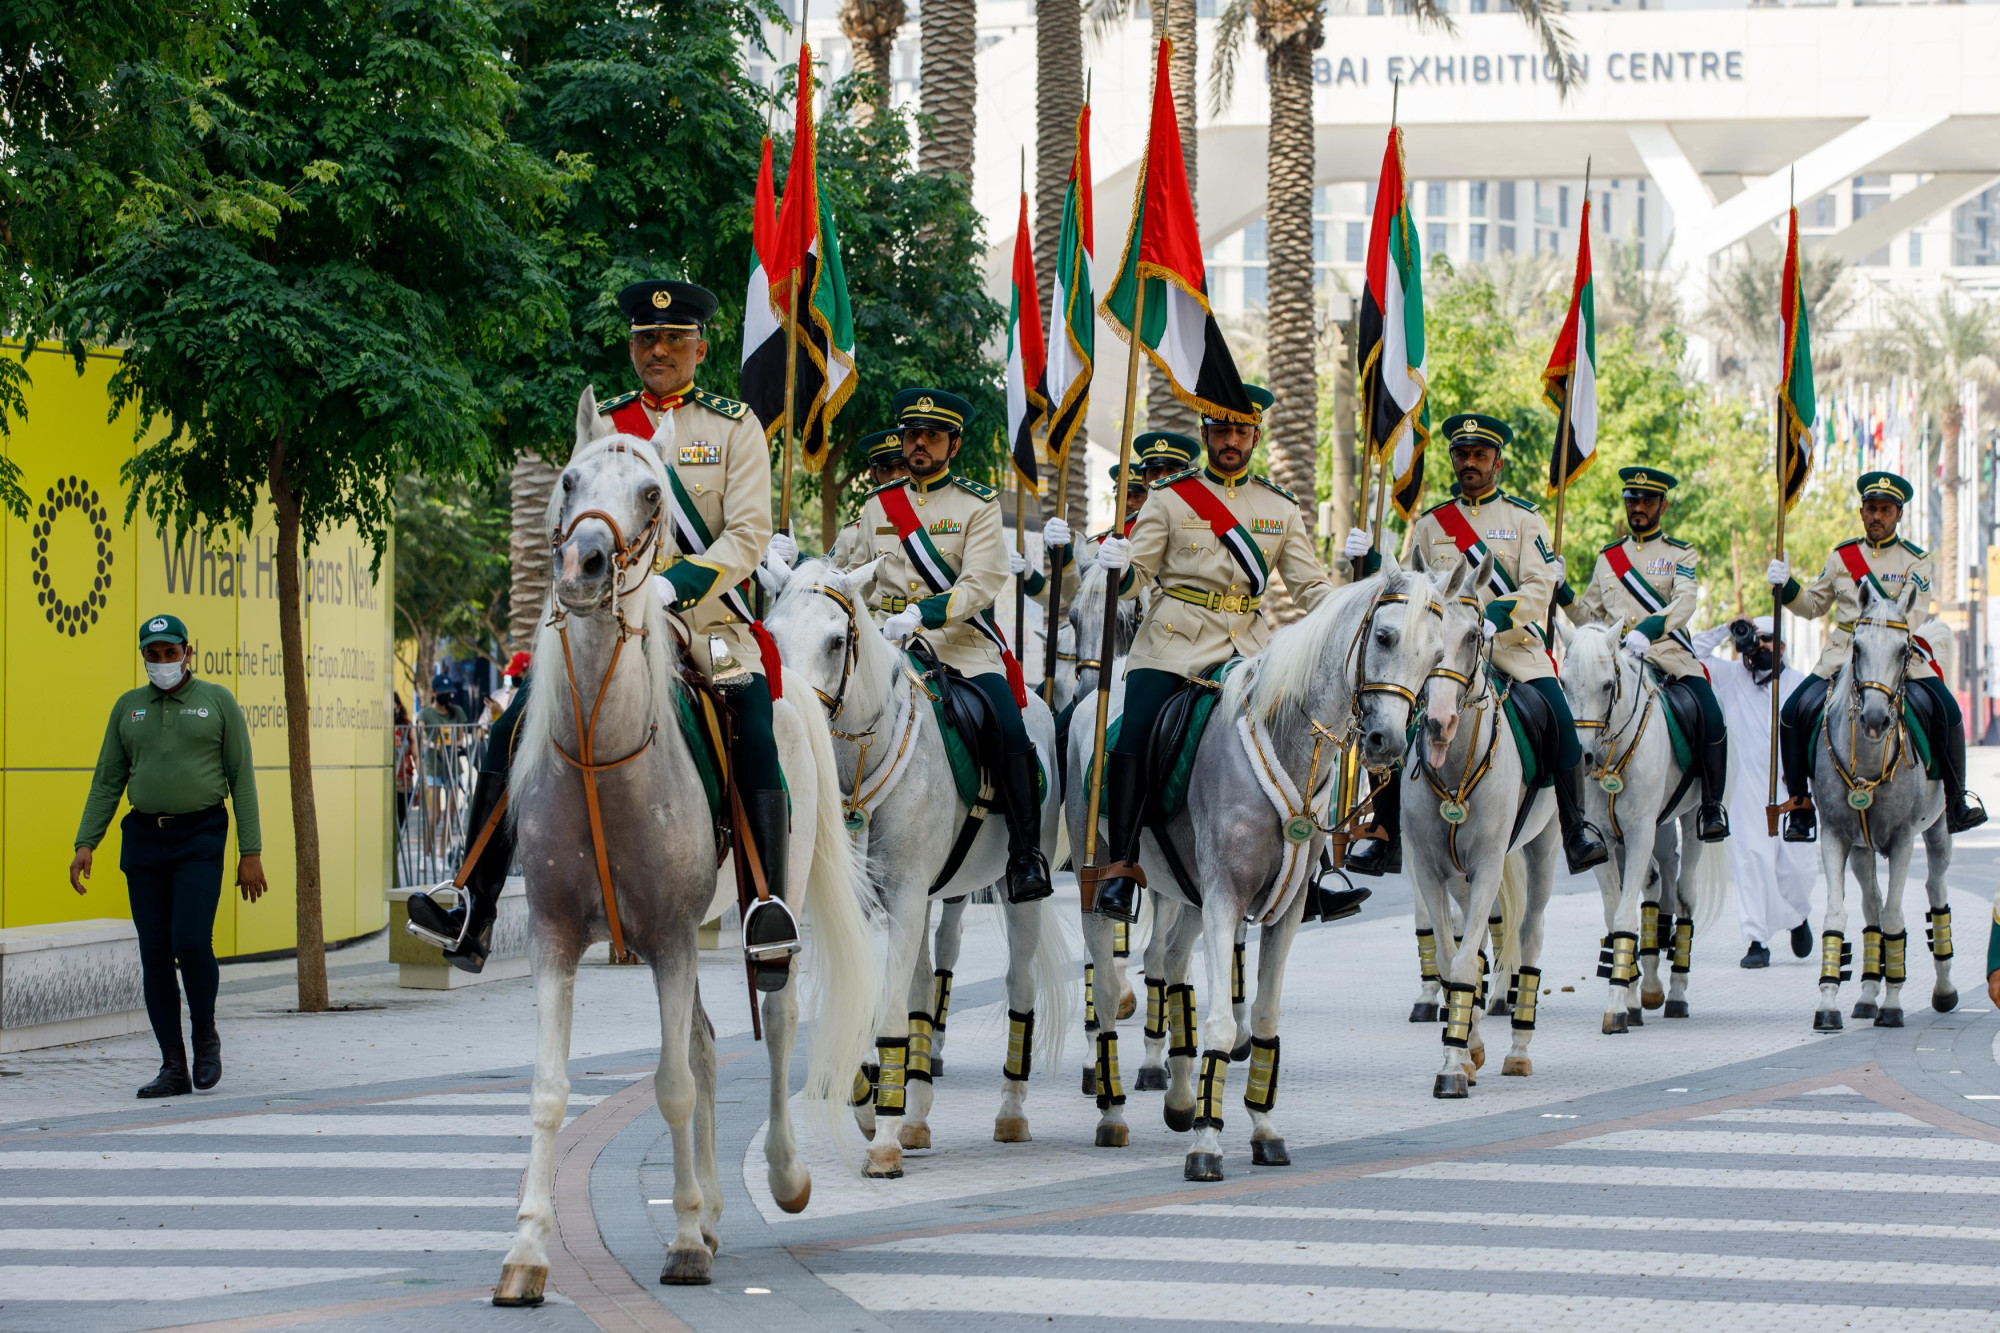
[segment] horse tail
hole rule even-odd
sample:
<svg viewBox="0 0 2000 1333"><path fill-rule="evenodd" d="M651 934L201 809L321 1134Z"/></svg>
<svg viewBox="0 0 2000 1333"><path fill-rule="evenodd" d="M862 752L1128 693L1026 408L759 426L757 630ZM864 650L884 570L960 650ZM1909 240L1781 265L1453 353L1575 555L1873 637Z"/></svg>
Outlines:
<svg viewBox="0 0 2000 1333"><path fill-rule="evenodd" d="M1693 825L1685 816L1681 822L1683 896L1692 904L1696 935L1705 935L1722 916L1724 907L1734 899L1734 880L1731 859L1725 846L1700 847L1692 876L1685 871ZM1733 803L1739 775L1739 758L1736 745L1728 748L1724 800L1726 806Z"/></svg>
<svg viewBox="0 0 2000 1333"><path fill-rule="evenodd" d="M1496 901L1496 909L1505 920L1493 973L1496 985L1504 987L1521 965L1520 942L1527 902L1528 881L1524 853L1512 852L1505 856L1500 891Z"/></svg>
<svg viewBox="0 0 2000 1333"><path fill-rule="evenodd" d="M1033 1041L1034 1067L1052 1071L1059 1067L1068 1030L1074 1018L1073 988L1079 983L1076 958L1081 952L1081 939L1072 936L1074 913L1058 908L1058 898L1050 897L1038 904L1039 924L1037 944L1030 961L1030 973L1035 995L1035 1019Z"/></svg>

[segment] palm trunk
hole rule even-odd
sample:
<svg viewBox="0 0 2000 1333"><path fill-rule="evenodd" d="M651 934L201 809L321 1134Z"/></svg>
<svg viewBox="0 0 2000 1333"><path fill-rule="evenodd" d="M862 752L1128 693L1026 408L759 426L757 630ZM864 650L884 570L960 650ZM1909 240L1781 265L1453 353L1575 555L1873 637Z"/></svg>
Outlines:
<svg viewBox="0 0 2000 1333"><path fill-rule="evenodd" d="M322 1012L328 1008L319 846L310 743L310 720L303 627L299 500L289 485L283 437L273 443L270 458L270 491L278 522L277 551L278 607L296 869L296 964L298 1007L301 1012Z"/></svg>
<svg viewBox="0 0 2000 1333"><path fill-rule="evenodd" d="M926 0L921 18L920 78L922 111L933 120L918 149L918 169L929 173L958 175L971 185L976 125L976 92L977 0Z"/></svg>
<svg viewBox="0 0 2000 1333"><path fill-rule="evenodd" d="M1941 412L1941 449L1942 505L1936 595L1941 607L1951 607L1957 603L1961 577L1959 553L1960 438L1963 424L1963 407L1954 401Z"/></svg>
<svg viewBox="0 0 2000 1333"><path fill-rule="evenodd" d="M874 81L874 92L855 107L854 117L857 124L866 125L872 123L879 111L889 106L893 85L892 56L896 34L906 17L904 0L845 0L839 15L841 30L851 44L855 75Z"/></svg>
<svg viewBox="0 0 2000 1333"><path fill-rule="evenodd" d="M1164 37L1173 41L1170 75L1188 185L1199 223L1197 112L1197 71L1198 55L1197 0L1156 0L1151 9L1154 43ZM1171 394L1165 375L1149 362L1146 386L1148 429L1175 431L1198 439L1199 422L1195 413Z"/></svg>
<svg viewBox="0 0 2000 1333"><path fill-rule="evenodd" d="M551 551L547 529L547 506L561 472L536 454L524 453L513 468L510 489L511 512L510 557L510 613L508 631L512 651L531 651L547 599L551 570Z"/></svg>
<svg viewBox="0 0 2000 1333"><path fill-rule="evenodd" d="M1311 219L1314 152L1312 50L1304 33L1280 43L1268 56L1270 115L1268 130L1267 239L1269 378L1276 401L1265 417L1265 432L1273 479L1299 497L1300 519L1309 533L1316 532L1316 462L1317 392ZM1280 609L1281 620L1297 615L1294 607Z"/></svg>
<svg viewBox="0 0 2000 1333"><path fill-rule="evenodd" d="M1082 0L1040 0L1037 11L1037 135L1035 248L1039 262L1037 273L1041 311L1050 312L1067 180L1074 159L1076 121L1082 107ZM1087 500L1086 433L1079 429L1071 448L1067 522L1081 534L1088 522ZM1041 502L1043 519L1053 517L1060 487L1053 478Z"/></svg>

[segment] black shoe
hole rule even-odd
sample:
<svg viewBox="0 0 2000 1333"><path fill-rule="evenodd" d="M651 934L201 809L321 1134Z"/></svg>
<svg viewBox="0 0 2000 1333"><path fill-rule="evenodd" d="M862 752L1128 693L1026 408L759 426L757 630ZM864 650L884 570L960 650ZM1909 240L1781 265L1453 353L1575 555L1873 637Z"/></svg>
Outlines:
<svg viewBox="0 0 2000 1333"><path fill-rule="evenodd" d="M1769 968L1771 959L1770 951L1762 942L1752 941L1746 953L1738 965L1742 968L1752 970Z"/></svg>
<svg viewBox="0 0 2000 1333"><path fill-rule="evenodd" d="M1809 843L1816 841L1816 811L1809 806L1787 812L1782 831L1782 840L1786 842Z"/></svg>
<svg viewBox="0 0 2000 1333"><path fill-rule="evenodd" d="M1342 867L1347 873L1373 877L1401 872L1402 854L1400 842L1400 769L1391 771L1374 791L1374 826L1382 830L1385 836L1359 838L1347 848Z"/></svg>
<svg viewBox="0 0 2000 1333"><path fill-rule="evenodd" d="M139 1099L154 1099L191 1094L193 1088L184 1056L178 1061L170 1059L164 1062L153 1080L139 1089L136 1095Z"/></svg>
<svg viewBox="0 0 2000 1333"><path fill-rule="evenodd" d="M1096 887L1094 911L1110 919L1130 924L1138 922L1143 874L1135 865L1146 799L1143 757L1115 752L1107 752L1105 781L1110 835L1106 847L1107 863L1129 864L1134 872L1102 879Z"/></svg>
<svg viewBox="0 0 2000 1333"><path fill-rule="evenodd" d="M1001 776L1003 804L1009 832L1009 861L1007 871L1007 895L1009 903L1022 904L1050 897L1054 891L1040 844L1040 802L1037 795L1037 756L1033 748L1004 756Z"/></svg>
<svg viewBox="0 0 2000 1333"><path fill-rule="evenodd" d="M1986 823L1988 817L1979 798L1968 791L1960 790L1948 799L1946 809L1946 824L1949 833L1958 834Z"/></svg>
<svg viewBox="0 0 2000 1333"><path fill-rule="evenodd" d="M1703 802L1697 817L1697 836L1700 841L1708 843L1722 842L1730 835L1730 827L1726 811L1721 802Z"/></svg>
<svg viewBox="0 0 2000 1333"><path fill-rule="evenodd" d="M1609 849L1600 831L1582 815L1582 773L1580 764L1559 771L1554 784L1562 833L1563 847L1569 872L1576 875L1609 860Z"/></svg>
<svg viewBox="0 0 2000 1333"><path fill-rule="evenodd" d="M1813 951L1814 937L1810 928L1809 920L1803 920L1789 932L1789 944L1795 958L1805 958Z"/></svg>
<svg viewBox="0 0 2000 1333"><path fill-rule="evenodd" d="M192 1034L193 1061L192 1066L192 1084L195 1089L204 1091L214 1087L219 1081L222 1069L219 1033L212 1021L204 1027L196 1025Z"/></svg>
<svg viewBox="0 0 2000 1333"><path fill-rule="evenodd" d="M744 813L771 898L754 902L745 914L743 925L745 952L755 969L755 986L762 991L782 990L791 974L789 958L801 948L798 926L788 905L782 899L788 867L789 821L788 797L783 790L756 790L744 794Z"/></svg>
<svg viewBox="0 0 2000 1333"><path fill-rule="evenodd" d="M1308 897L1304 919L1331 922L1357 915L1368 898L1372 896L1372 889L1365 887L1348 887L1329 889L1314 883L1306 887Z"/></svg>

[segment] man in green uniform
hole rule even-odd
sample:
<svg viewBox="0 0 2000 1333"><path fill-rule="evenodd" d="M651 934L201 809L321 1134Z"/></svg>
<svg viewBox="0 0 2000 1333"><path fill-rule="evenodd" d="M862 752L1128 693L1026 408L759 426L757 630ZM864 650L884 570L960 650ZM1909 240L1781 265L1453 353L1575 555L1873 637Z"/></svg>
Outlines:
<svg viewBox="0 0 2000 1333"><path fill-rule="evenodd" d="M1412 542L1433 569L1448 569L1461 560L1475 569L1490 551L1496 559L1491 582L1475 591L1483 606L1493 669L1539 695L1555 716L1560 745L1554 782L1566 860L1572 874L1604 862L1610 854L1601 834L1582 814L1581 749L1541 624L1561 584L1561 561L1553 550L1547 526L1534 502L1499 489L1505 447L1513 441L1512 428L1499 419L1479 413L1460 413L1443 423L1459 494L1424 513L1413 527ZM1347 870L1377 876L1400 870L1400 782L1394 773L1374 790L1376 825L1363 831L1346 855ZM1345 549L1361 578L1374 573L1382 564L1365 531L1351 531Z"/></svg>
<svg viewBox="0 0 2000 1333"><path fill-rule="evenodd" d="M1557 599L1574 625L1609 621L1630 624L1623 645L1664 676L1673 678L1697 697L1707 738L1700 760L1701 803L1697 831L1701 841L1718 842L1729 836L1729 825L1725 807L1727 739L1721 708L1686 630L1698 600L1697 553L1686 543L1663 535L1662 521L1669 493L1678 480L1658 467L1633 466L1620 469L1629 535L1604 547L1596 560L1589 583L1580 598L1563 582Z"/></svg>
<svg viewBox="0 0 2000 1333"><path fill-rule="evenodd" d="M249 735L236 701L226 687L194 677L187 632L178 617L161 614L142 623L139 640L149 684L124 693L113 706L76 839L69 881L82 895L99 845L124 795L133 807L121 822L121 862L139 942L146 1009L164 1061L158 1075L136 1093L141 1098L166 1097L214 1087L221 1075L220 1042L214 1019L219 973L212 945L229 820L225 799L235 807L240 858L236 879L245 900L254 904L267 888L261 861L261 834ZM194 1059L191 1075L181 1030L176 964L188 998Z"/></svg>
<svg viewBox="0 0 2000 1333"><path fill-rule="evenodd" d="M1781 751L1786 789L1793 801L1782 830L1785 841L1816 841L1816 815L1810 803L1808 743L1821 713L1832 675L1847 664L1851 651L1853 625L1860 612L1860 587L1865 579L1882 595L1899 597L1910 583L1921 589L1912 622L1924 615L1933 578L1933 560L1922 548L1897 536L1897 526L1913 490L1908 481L1893 473L1872 470L1857 481L1865 537L1842 542L1831 551L1817 580L1801 587L1784 557L1771 561L1767 579L1792 614L1815 619L1832 610L1835 622L1816 668L1785 702L1781 717ZM1926 727L1938 752L1947 796L1944 819L1954 835L1984 823L1987 815L1977 797L1966 790L1963 722L1954 696L1926 654L1916 650L1909 666L1910 701L1924 712Z"/></svg>

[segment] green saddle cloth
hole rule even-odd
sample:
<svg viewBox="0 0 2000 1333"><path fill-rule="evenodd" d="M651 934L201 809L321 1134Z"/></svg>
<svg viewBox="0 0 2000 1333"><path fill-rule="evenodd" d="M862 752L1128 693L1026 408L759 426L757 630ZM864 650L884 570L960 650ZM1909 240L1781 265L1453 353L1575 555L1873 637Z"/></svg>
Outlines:
<svg viewBox="0 0 2000 1333"><path fill-rule="evenodd" d="M1544 777L1539 766L1532 741L1517 710L1511 689L1505 698L1504 712L1522 769L1524 788L1531 791L1544 784Z"/></svg>
<svg viewBox="0 0 2000 1333"><path fill-rule="evenodd" d="M723 795L722 767L719 761L720 736L713 733L692 691L686 688L677 688L672 691L678 721L701 781L712 821L720 821L722 815Z"/></svg>
<svg viewBox="0 0 2000 1333"><path fill-rule="evenodd" d="M1194 762L1207 725L1221 693L1221 686L1228 676L1244 659L1237 657L1211 668L1199 678L1216 687L1201 690L1190 707L1186 733L1166 773L1152 775L1157 782L1155 807L1161 820L1173 819L1184 807ZM1122 715L1110 722L1106 732L1105 750L1109 752L1116 747L1124 719ZM1086 783L1094 779L1094 763L1086 777Z"/></svg>
<svg viewBox="0 0 2000 1333"><path fill-rule="evenodd" d="M969 808L977 804L981 788L980 773L971 745L947 719L942 692L931 694L926 686L926 694L932 706L934 719L944 744L957 792L961 802ZM1048 779L1046 766L1037 750L1037 796L1039 800L1046 796ZM921 679L925 676L925 664L913 655L905 653L910 667Z"/></svg>
<svg viewBox="0 0 2000 1333"><path fill-rule="evenodd" d="M1917 714L1906 699L1903 705L1904 718L1912 743L1922 764L1928 780L1942 781L1942 774L1935 758L1932 743ZM1823 706L1815 718L1808 742L1807 763L1809 773L1816 763L1817 750L1825 724L1825 710Z"/></svg>

